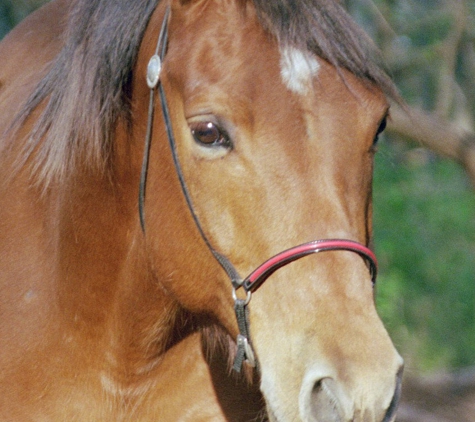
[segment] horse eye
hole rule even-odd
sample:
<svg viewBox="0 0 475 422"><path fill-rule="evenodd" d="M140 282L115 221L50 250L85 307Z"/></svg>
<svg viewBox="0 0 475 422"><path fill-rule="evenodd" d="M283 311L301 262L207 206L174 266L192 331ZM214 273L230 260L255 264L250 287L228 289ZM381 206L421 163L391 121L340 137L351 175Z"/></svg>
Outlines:
<svg viewBox="0 0 475 422"><path fill-rule="evenodd" d="M387 118L384 118L380 124L379 129L378 127L377 135L381 134L386 128L387 124Z"/></svg>
<svg viewBox="0 0 475 422"><path fill-rule="evenodd" d="M209 147L225 147L230 148L232 145L229 137L227 133L222 129L218 126L212 122L195 122L190 125L192 135L196 142L202 145Z"/></svg>
<svg viewBox="0 0 475 422"><path fill-rule="evenodd" d="M373 145L376 145L378 141L379 137L379 135L383 133L386 127L387 123L387 118L384 118L381 122L376 133L376 135L373 142Z"/></svg>

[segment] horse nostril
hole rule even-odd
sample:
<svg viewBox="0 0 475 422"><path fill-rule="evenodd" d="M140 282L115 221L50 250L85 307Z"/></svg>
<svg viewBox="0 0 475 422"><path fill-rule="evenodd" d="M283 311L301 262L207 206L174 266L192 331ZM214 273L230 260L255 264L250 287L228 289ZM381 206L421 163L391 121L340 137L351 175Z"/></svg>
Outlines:
<svg viewBox="0 0 475 422"><path fill-rule="evenodd" d="M385 416L382 422L390 422L395 420L397 410L401 395L402 387L402 381L403 367L402 364L396 376L396 386L394 394Z"/></svg>
<svg viewBox="0 0 475 422"><path fill-rule="evenodd" d="M332 378L324 378L316 382L311 392L310 398L311 402L310 405L312 420L330 422L340 422L344 420L344 410L342 406L342 396L337 383Z"/></svg>

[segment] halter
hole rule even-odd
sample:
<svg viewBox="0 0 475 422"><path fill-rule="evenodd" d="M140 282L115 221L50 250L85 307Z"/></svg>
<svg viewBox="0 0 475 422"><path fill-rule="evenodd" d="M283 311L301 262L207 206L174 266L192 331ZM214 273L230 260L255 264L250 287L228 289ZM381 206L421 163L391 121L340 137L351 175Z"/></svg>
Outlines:
<svg viewBox="0 0 475 422"><path fill-rule="evenodd" d="M226 273L232 283L233 291L234 307L239 329L239 333L236 341L238 348L233 369L240 373L243 361L255 368L257 364L252 347L250 337L248 305L251 299L251 295L278 269L296 260L312 254L329 251L349 251L360 255L368 265L373 285L375 284L377 273L377 260L375 254L367 247L355 241L343 239L330 239L318 240L302 244L286 250L272 257L259 266L245 278L241 278L239 274L227 257L215 250L206 235L195 211L179 160L167 102L163 86L160 82L160 75L163 61L167 48L170 7L168 6L165 13L155 52L149 62L147 70L147 84L150 89L150 95L147 128L139 190L139 214L142 230L145 234L145 217L144 210L148 167L153 127L155 90L158 86L159 94L164 122L175 168L185 200L195 224L203 240L214 257ZM246 299L238 299L236 291L241 288L246 292Z"/></svg>

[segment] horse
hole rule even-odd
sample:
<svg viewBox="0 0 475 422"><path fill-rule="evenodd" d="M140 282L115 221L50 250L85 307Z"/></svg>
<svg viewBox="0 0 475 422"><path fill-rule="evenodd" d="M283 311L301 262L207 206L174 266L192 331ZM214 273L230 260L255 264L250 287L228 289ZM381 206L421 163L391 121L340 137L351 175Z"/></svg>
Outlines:
<svg viewBox="0 0 475 422"><path fill-rule="evenodd" d="M394 422L401 386L402 362L377 313L374 302L377 263L372 248L372 166L378 138L388 117L390 101L398 95L371 42L336 0L141 0L52 0L17 26L0 44L0 369L0 419L4 421L157 421Z"/></svg>

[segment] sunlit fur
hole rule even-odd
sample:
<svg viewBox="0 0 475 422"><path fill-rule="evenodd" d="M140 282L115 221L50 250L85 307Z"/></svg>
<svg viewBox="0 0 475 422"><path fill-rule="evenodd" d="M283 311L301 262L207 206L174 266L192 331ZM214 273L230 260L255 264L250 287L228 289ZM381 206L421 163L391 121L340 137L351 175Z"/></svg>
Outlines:
<svg viewBox="0 0 475 422"><path fill-rule="evenodd" d="M390 422L402 363L376 313L369 271L361 257L351 252L328 252L305 258L279 270L253 295L250 306L252 340L260 368L244 376L229 372L237 333L230 283L199 235L180 190L157 100L145 205L146 231L140 228L137 199L146 128L149 91L145 81L147 62L154 52L166 5L155 1L54 0L15 29L0 45L0 322L0 420L11 421L235 421L268 420L282 422L330 420L364 422ZM180 161L196 212L212 245L245 275L275 253L310 240L340 237L368 244L371 239L371 188L374 136L388 108L386 96L396 92L382 69L371 58L365 39L336 0L172 0L168 48L161 82L167 94ZM189 123L199 121L217 123L232 139L232 148L203 150L190 135Z"/></svg>

